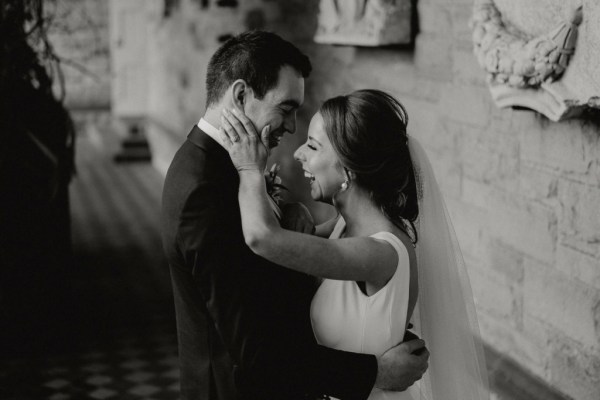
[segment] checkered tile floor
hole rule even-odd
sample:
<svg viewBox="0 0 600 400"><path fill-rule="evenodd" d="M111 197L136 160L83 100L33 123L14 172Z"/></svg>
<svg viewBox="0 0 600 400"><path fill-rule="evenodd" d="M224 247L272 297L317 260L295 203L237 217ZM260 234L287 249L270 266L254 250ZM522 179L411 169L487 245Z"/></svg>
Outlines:
<svg viewBox="0 0 600 400"><path fill-rule="evenodd" d="M106 127L83 125L77 142L77 175L70 186L74 263L69 284L72 298L49 323L39 323L40 328L30 329L24 343L2 343L7 349L0 352L0 399L5 400L128 399L163 400L178 399L179 377L174 316L169 274L160 243L160 199L163 178L148 164L115 164L111 158L118 150L118 143ZM4 322L0 315L0 331ZM53 331L53 335L47 333L46 327Z"/></svg>
<svg viewBox="0 0 600 400"><path fill-rule="evenodd" d="M27 359L13 360L4 364L0 377L0 398L7 400L14 399L46 399L53 400L82 399L149 400L153 399L172 400L178 399L179 389L179 374L177 353L174 335L165 333L155 333L151 336L127 337L118 340L111 346L103 345L90 347L90 350L79 354L57 355L41 359Z"/></svg>

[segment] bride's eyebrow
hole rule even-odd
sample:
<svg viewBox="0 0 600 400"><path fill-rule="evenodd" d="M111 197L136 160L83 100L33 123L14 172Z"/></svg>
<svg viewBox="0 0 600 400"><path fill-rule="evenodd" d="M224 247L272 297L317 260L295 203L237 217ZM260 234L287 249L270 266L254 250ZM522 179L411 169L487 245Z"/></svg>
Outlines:
<svg viewBox="0 0 600 400"><path fill-rule="evenodd" d="M318 145L322 146L322 144L317 140L313 137L312 136L308 136L308 139L313 141L317 143Z"/></svg>

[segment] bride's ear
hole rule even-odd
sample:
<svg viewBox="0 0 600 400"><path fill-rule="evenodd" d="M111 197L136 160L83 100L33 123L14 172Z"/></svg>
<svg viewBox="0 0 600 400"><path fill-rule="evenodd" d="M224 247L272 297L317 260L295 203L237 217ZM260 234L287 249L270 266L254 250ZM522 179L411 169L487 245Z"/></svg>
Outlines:
<svg viewBox="0 0 600 400"><path fill-rule="evenodd" d="M356 174L352 171L345 167L343 167L343 171L346 178L346 180L351 182L355 180L356 176Z"/></svg>
<svg viewBox="0 0 600 400"><path fill-rule="evenodd" d="M248 97L252 90L243 79L238 79L233 83L231 87L232 103L234 107L244 112L245 107Z"/></svg>

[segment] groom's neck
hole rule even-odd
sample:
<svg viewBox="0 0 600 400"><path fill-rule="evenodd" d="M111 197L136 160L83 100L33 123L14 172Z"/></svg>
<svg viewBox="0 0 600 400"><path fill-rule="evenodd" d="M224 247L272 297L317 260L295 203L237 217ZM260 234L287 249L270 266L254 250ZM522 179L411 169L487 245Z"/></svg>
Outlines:
<svg viewBox="0 0 600 400"><path fill-rule="evenodd" d="M223 107L222 105L217 105L217 106L207 109L203 117L204 121L205 120L213 126L218 129L221 125L220 119L221 115L221 111Z"/></svg>

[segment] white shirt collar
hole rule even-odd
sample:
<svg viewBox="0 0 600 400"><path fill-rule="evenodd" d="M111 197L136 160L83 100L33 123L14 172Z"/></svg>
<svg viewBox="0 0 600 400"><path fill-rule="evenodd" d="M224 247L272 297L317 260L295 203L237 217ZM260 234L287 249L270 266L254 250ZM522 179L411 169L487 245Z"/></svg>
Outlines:
<svg viewBox="0 0 600 400"><path fill-rule="evenodd" d="M201 118L198 123L197 126L209 136L223 147L223 144L221 138L219 134L219 130L203 118Z"/></svg>

